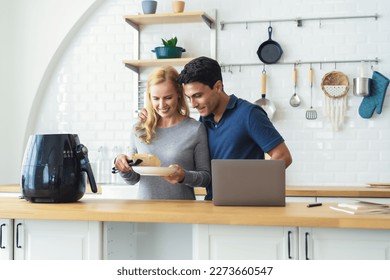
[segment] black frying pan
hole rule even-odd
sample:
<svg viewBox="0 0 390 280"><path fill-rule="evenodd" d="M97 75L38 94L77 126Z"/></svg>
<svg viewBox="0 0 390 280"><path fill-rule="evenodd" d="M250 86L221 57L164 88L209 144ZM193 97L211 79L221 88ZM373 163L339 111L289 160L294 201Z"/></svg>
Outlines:
<svg viewBox="0 0 390 280"><path fill-rule="evenodd" d="M277 42L272 40L271 38L272 32L272 28L270 25L268 28L269 38L268 40L263 42L259 47L257 53L258 56L261 61L266 64L273 64L277 62L279 60L283 53L283 51L281 47Z"/></svg>

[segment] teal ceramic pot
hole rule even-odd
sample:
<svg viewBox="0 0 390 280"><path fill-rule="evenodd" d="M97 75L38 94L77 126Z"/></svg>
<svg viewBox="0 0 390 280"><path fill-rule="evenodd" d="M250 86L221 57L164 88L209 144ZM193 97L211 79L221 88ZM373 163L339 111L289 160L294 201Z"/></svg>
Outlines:
<svg viewBox="0 0 390 280"><path fill-rule="evenodd" d="M183 52L187 51L186 50L180 47L174 46L162 46L160 47L156 47L152 52L156 53L157 60L158 59L177 58L181 58Z"/></svg>

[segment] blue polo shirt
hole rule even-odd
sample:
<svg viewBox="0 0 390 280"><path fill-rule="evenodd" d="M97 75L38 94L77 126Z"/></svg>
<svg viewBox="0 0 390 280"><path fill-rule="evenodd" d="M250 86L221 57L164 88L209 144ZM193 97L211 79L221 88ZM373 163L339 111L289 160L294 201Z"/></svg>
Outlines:
<svg viewBox="0 0 390 280"><path fill-rule="evenodd" d="M262 108L245 100L238 98L234 95L230 95L230 99L219 123L214 123L214 114L204 117L200 117L200 121L204 123L207 129L210 155L211 159L264 159L264 154L285 141L273 125ZM207 191L206 200L212 200L212 189L210 184L206 189Z"/></svg>

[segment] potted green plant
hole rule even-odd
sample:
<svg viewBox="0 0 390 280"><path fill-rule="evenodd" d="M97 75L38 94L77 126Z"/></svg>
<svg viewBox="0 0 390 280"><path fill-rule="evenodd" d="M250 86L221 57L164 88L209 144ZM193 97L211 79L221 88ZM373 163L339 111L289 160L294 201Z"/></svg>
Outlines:
<svg viewBox="0 0 390 280"><path fill-rule="evenodd" d="M177 58L181 58L182 54L182 53L186 51L184 48L176 46L178 41L176 36L168 40L166 39L161 39L162 41L163 46L157 47L153 50L151 51L156 53L157 60L158 59Z"/></svg>

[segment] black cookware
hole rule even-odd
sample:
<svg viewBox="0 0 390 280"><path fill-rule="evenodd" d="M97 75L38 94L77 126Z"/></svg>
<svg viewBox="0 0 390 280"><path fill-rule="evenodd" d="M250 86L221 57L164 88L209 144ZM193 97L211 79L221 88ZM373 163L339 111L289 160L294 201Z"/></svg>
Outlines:
<svg viewBox="0 0 390 280"><path fill-rule="evenodd" d="M273 64L277 62L281 57L283 53L283 51L281 47L277 42L272 40L271 38L272 34L272 28L270 25L268 28L269 38L268 40L263 42L259 47L257 51L257 54L259 58L263 63L268 64Z"/></svg>
<svg viewBox="0 0 390 280"><path fill-rule="evenodd" d="M30 136L25 152L23 161L21 179L21 185L23 197L27 200L33 202L50 202L54 203L63 202L74 202L82 198L85 192L87 173L92 192L97 193L97 188L88 157L88 150L79 140L77 134L48 134L44 135L34 135Z"/></svg>

